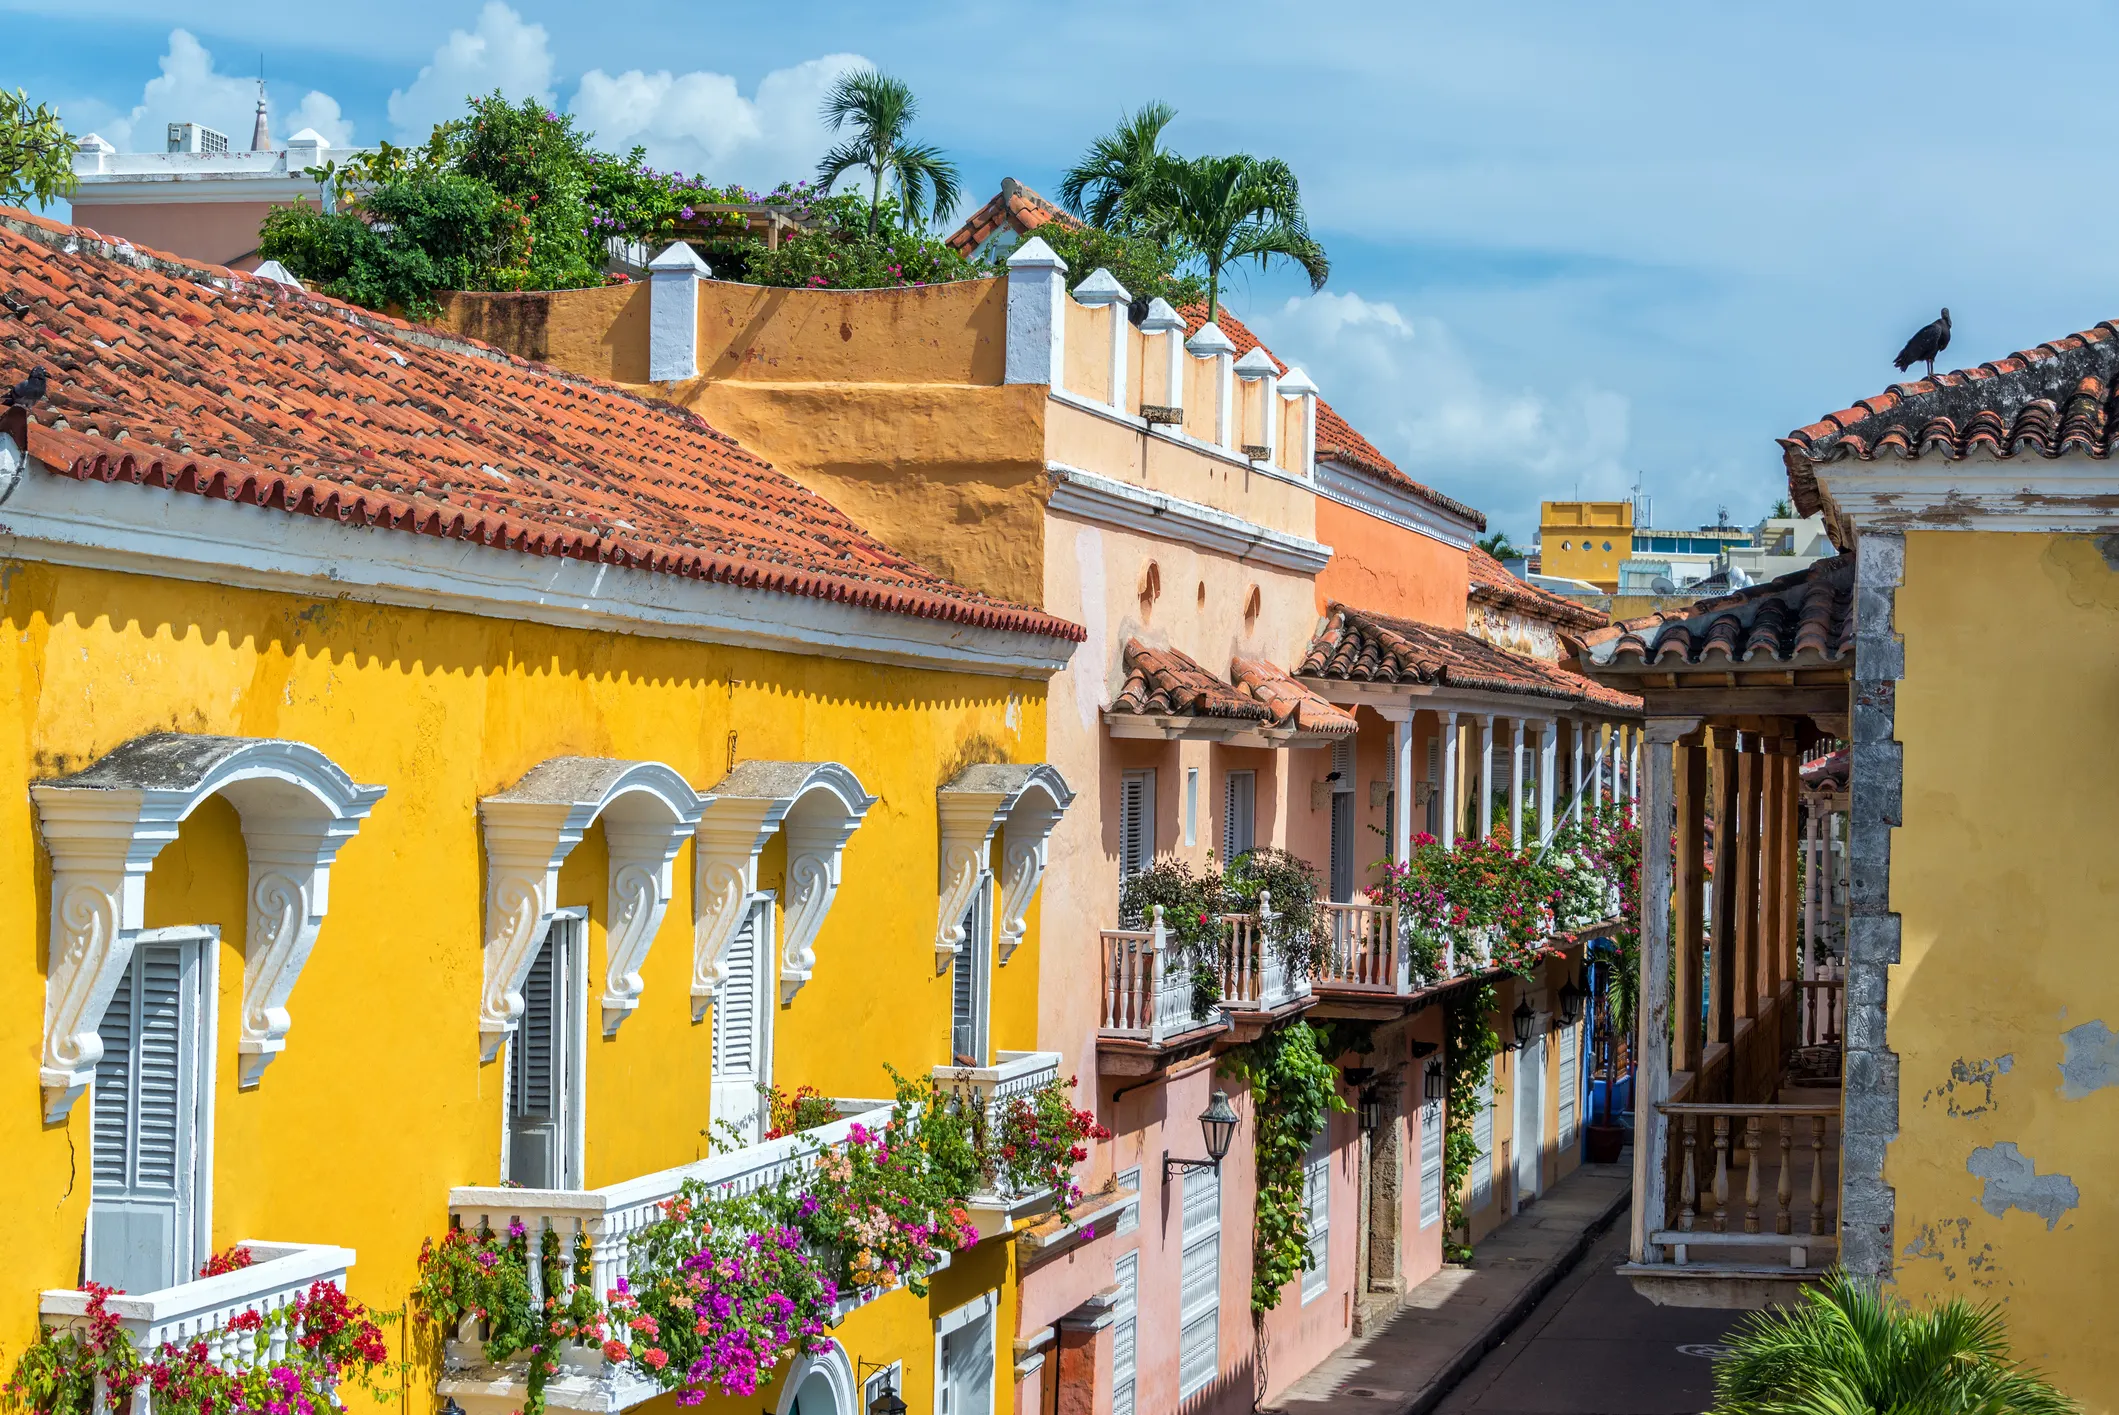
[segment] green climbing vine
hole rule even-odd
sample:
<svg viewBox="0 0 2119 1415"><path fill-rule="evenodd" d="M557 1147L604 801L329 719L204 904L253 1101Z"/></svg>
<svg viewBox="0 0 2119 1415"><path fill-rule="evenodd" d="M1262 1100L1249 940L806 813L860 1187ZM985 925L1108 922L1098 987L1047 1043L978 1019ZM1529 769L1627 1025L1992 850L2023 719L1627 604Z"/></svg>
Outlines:
<svg viewBox="0 0 2119 1415"><path fill-rule="evenodd" d="M1443 1186L1446 1208L1445 1235L1464 1232L1463 1185L1480 1153L1473 1132L1474 1121L1500 1040L1489 1021L1498 1005L1496 990L1490 983L1457 991L1446 1003L1446 1071L1448 1087L1446 1107ZM1446 1257L1457 1262L1471 1257L1469 1246L1455 1243L1445 1237Z"/></svg>
<svg viewBox="0 0 2119 1415"><path fill-rule="evenodd" d="M1221 1069L1249 1087L1252 1096L1256 1165L1256 1197L1252 1300L1254 1315L1276 1308L1286 1285L1305 1269L1309 1253L1303 1174L1309 1147L1334 1110L1352 1110L1337 1091L1338 1072L1329 1059L1347 1046L1332 1028L1297 1021L1230 1052Z"/></svg>

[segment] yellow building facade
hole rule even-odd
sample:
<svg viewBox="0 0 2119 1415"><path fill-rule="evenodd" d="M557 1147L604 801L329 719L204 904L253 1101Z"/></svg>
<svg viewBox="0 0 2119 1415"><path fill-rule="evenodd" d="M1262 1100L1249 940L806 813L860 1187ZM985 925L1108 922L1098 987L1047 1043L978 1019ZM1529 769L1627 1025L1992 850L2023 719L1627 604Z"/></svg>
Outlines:
<svg viewBox="0 0 2119 1415"><path fill-rule="evenodd" d="M741 1190L810 1165L804 1142L768 1138L757 1085L814 1088L848 1118L813 1135L884 1122L893 1078L940 1076L985 1104L1057 1078L1058 1058L1037 1053L1041 845L1072 794L1044 759L1046 680L1080 636L1070 624L959 588L912 565L694 420L587 383L206 270L152 264L11 215L0 240L47 358L71 370L48 404L0 422L10 536L0 550L0 646L12 686L0 802L0 876L19 948L0 1033L39 1091L0 1116L19 1228L0 1305L5 1360L80 1313L84 1277L124 1287L119 1309L139 1336L185 1340L328 1279L376 1313L393 1313L391 1382L415 1410L445 1396L476 1415L524 1405L524 1375L421 1323L413 1300L422 1241L491 1219L587 1240L600 1278L623 1273L624 1237L687 1177ZM880 1379L916 1409L1005 1388L1016 1291L1008 1226L1047 1197L991 1185L966 1199L983 1241L951 1254L929 1290L848 1291L822 1349L776 1369L755 1397L713 1396L704 1409L864 1410ZM84 332L89 317L141 357L218 387L196 414L163 412ZM546 1398L609 1409L669 1396L576 1349ZM246 1271L199 1281L197 1268L237 1244L256 1260ZM360 451L306 432L365 419ZM627 481L624 451L670 460ZM168 332L211 325L210 347Z"/></svg>
<svg viewBox="0 0 2119 1415"><path fill-rule="evenodd" d="M1632 555L1633 503L1623 501L1543 501L1540 506L1540 567L1543 574L1586 581L1609 593L1618 589L1620 563Z"/></svg>

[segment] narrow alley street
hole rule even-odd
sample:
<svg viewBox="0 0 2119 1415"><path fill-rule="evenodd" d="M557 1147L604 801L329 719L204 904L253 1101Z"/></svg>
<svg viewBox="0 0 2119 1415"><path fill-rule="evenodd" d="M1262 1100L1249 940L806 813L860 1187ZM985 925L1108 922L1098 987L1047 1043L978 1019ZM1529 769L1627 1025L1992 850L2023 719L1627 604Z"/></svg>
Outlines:
<svg viewBox="0 0 2119 1415"><path fill-rule="evenodd" d="M1507 1340L1497 1347L1436 1407L1440 1415L1694 1415L1707 1409L1712 1394L1711 1359L1727 1331L1742 1319L1743 1313L1657 1307L1639 1295L1614 1271L1625 1259L1627 1230L1624 1216Z"/></svg>

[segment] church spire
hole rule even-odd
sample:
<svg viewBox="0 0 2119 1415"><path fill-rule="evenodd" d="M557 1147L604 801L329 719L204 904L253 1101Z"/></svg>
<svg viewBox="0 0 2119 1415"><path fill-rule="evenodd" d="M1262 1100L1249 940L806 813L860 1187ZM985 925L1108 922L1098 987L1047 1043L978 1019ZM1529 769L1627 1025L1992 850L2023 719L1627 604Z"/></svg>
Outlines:
<svg viewBox="0 0 2119 1415"><path fill-rule="evenodd" d="M250 150L254 152L272 151L272 145L268 130L267 103L261 61L261 72L259 80L254 129Z"/></svg>

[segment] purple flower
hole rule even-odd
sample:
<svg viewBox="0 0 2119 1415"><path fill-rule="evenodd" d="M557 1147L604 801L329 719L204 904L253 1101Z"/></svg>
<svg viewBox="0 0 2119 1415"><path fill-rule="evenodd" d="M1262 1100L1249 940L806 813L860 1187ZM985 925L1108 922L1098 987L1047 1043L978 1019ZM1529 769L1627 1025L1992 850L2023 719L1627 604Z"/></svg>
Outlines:
<svg viewBox="0 0 2119 1415"><path fill-rule="evenodd" d="M551 123L555 123L559 121L559 116L555 112L547 110L543 115L544 121Z"/></svg>

